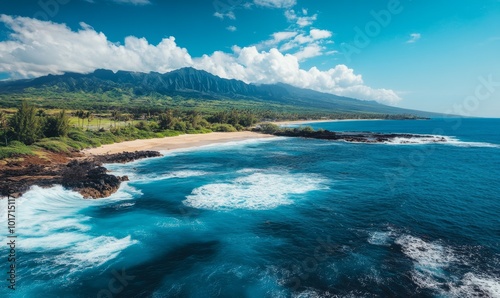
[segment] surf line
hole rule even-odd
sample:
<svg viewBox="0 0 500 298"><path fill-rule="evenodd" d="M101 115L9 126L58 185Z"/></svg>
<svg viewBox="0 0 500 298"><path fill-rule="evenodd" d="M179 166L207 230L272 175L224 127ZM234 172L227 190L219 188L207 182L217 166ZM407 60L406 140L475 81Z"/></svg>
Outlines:
<svg viewBox="0 0 500 298"><path fill-rule="evenodd" d="M8 283L7 287L11 290L16 290L16 242L17 238L16 229L16 199L9 196L7 198L7 226L8 230L7 241L8 259L7 257L8 264L7 279Z"/></svg>

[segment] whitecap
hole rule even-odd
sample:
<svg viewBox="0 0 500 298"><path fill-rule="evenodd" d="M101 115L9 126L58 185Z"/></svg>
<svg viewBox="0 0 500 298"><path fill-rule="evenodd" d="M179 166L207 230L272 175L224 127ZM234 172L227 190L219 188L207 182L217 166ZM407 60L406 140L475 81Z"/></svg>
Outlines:
<svg viewBox="0 0 500 298"><path fill-rule="evenodd" d="M500 279L481 272L470 272L463 274L454 274L451 265L468 266L468 261L465 256L458 255L450 248L435 242L433 243L427 242L419 238L408 235L403 235L394 242L400 245L404 254L413 260L414 264L414 269L411 273L412 280L420 287L434 290L444 296L457 297L500 297Z"/></svg>
<svg viewBox="0 0 500 298"><path fill-rule="evenodd" d="M329 293L319 293L318 291L310 289L306 290L301 292L295 293L291 296L294 298L319 298L334 297Z"/></svg>
<svg viewBox="0 0 500 298"><path fill-rule="evenodd" d="M429 270L431 271L435 269L444 268L448 267L452 262L457 260L452 250L440 244L427 242L419 238L408 235L404 235L396 239L395 243L400 245L404 254L414 260L416 266L423 270Z"/></svg>
<svg viewBox="0 0 500 298"><path fill-rule="evenodd" d="M483 142L472 142L462 141L455 137L439 135L420 135L417 137L399 137L383 142L383 144L392 145L417 145L438 144L454 146L461 147L472 147L495 148L500 148L500 145L491 143Z"/></svg>
<svg viewBox="0 0 500 298"><path fill-rule="evenodd" d="M149 183L154 182L171 179L182 179L194 177L198 177L205 176L211 173L206 171L188 170L181 170L179 171L175 171L162 174L132 174L128 176L131 182L143 184L144 183Z"/></svg>
<svg viewBox="0 0 500 298"><path fill-rule="evenodd" d="M369 235L368 242L373 245L386 246L390 245L389 241L391 238L391 232L371 232Z"/></svg>
<svg viewBox="0 0 500 298"><path fill-rule="evenodd" d="M201 209L220 210L245 209L256 210L264 210L273 209L279 206L293 204L292 196L305 193L316 190L327 189L326 182L323 178L311 175L301 174L279 173L261 173L259 172L237 178L229 182L208 184L193 190L191 194L182 202L187 206Z"/></svg>
<svg viewBox="0 0 500 298"><path fill-rule="evenodd" d="M454 297L489 297L500 298L500 277L493 278L495 277L477 275L469 272L465 274L460 283L460 285L455 285L451 283L448 285L450 288L450 294Z"/></svg>
<svg viewBox="0 0 500 298"><path fill-rule="evenodd" d="M136 243L130 236L120 239L112 237L96 236L88 235L92 229L90 224L91 218L82 214L80 211L88 207L105 205L112 202L130 200L141 193L127 184L123 184L119 191L107 199L91 200L85 199L78 193L65 189L61 186L56 186L49 188L42 188L35 186L16 201L16 233L20 236L18 249L22 251L42 253L45 257L41 258L45 264L61 264L84 267L86 268L100 265L114 258L125 248Z"/></svg>
<svg viewBox="0 0 500 298"><path fill-rule="evenodd" d="M71 272L78 270L95 267L102 265L108 261L117 257L121 251L134 244L139 243L135 240L132 240L130 235L121 239L113 237L102 236L94 237L90 237L74 246L70 247L66 252L60 255L55 258L55 263L61 265L71 267Z"/></svg>
<svg viewBox="0 0 500 298"><path fill-rule="evenodd" d="M500 145L498 144L489 143L485 142L472 142L462 141L456 138L452 137L448 137L446 144L459 147L470 147L489 148L500 148Z"/></svg>

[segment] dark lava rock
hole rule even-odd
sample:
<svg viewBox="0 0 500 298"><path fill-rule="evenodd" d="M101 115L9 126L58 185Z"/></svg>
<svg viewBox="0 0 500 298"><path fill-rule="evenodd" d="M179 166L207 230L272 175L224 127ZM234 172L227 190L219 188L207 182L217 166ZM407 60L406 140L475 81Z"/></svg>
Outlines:
<svg viewBox="0 0 500 298"><path fill-rule="evenodd" d="M159 152L155 151L136 151L134 152L125 152L121 153L104 155L97 156L96 155L95 160L103 163L125 163L144 158L158 157L162 156Z"/></svg>

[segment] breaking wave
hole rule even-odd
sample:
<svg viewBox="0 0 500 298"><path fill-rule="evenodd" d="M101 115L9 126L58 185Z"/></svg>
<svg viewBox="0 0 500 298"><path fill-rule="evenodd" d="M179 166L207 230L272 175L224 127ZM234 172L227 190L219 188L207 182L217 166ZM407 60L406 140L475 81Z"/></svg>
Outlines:
<svg viewBox="0 0 500 298"><path fill-rule="evenodd" d="M438 292L442 295L454 297L500 297L500 278L491 276L478 272L468 272L462 275L454 272L450 267L463 266L469 267L467 257L456 253L452 248L438 242L428 242L416 237L408 235L403 235L396 239L395 243L401 246L402 252L413 261L413 268L411 275L412 281L422 288L430 289Z"/></svg>
<svg viewBox="0 0 500 298"><path fill-rule="evenodd" d="M260 210L273 209L279 206L293 204L293 195L304 194L311 191L325 189L327 188L325 179L304 174L276 173L264 173L259 172L237 178L229 182L208 184L193 190L191 194L182 202L187 206L201 209L222 210L243 209Z"/></svg>
<svg viewBox="0 0 500 298"><path fill-rule="evenodd" d="M462 141L454 137L438 135L427 135L429 136L411 137L406 138L404 137L395 138L389 141L384 142L383 144L394 145L416 145L435 144L439 144L455 146L462 147L469 147L492 148L500 148L499 144L488 143L484 142L470 142Z"/></svg>

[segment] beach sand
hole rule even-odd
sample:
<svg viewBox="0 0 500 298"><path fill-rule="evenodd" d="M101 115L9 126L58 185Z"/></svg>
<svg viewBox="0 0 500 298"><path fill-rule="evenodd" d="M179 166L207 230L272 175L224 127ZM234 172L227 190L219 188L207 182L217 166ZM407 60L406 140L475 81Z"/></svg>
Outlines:
<svg viewBox="0 0 500 298"><path fill-rule="evenodd" d="M153 151L169 150L196 147L219 143L224 143L251 139L266 138L274 137L275 136L247 131L241 132L218 132L203 134L189 134L171 137L137 140L123 142L106 145L97 148L87 149L82 151L86 156L95 155L112 154L124 152L129 152L145 150L155 150Z"/></svg>

